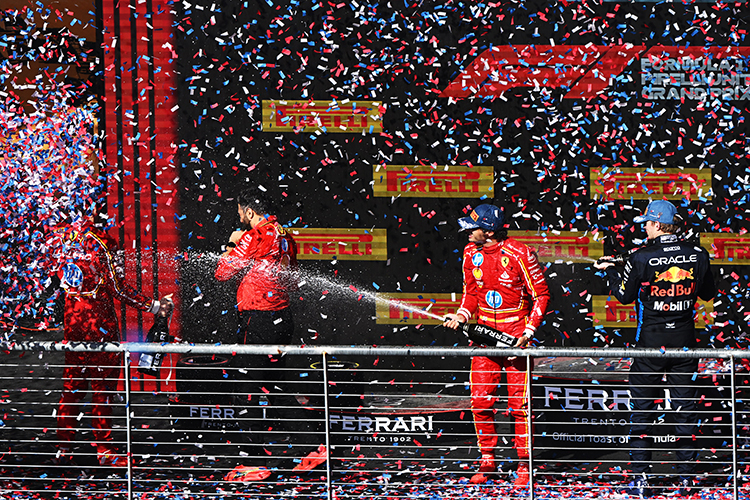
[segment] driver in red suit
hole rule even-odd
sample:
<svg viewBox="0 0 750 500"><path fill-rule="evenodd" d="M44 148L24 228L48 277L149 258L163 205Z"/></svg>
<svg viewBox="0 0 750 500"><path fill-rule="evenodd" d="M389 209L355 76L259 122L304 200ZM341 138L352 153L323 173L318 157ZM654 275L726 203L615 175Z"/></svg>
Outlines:
<svg viewBox="0 0 750 500"><path fill-rule="evenodd" d="M455 329L475 315L479 323L509 334L518 339L515 347L525 347L541 323L549 301L549 290L535 253L531 248L506 236L503 226L504 220L503 212L494 205L484 204L477 207L468 216L458 220L462 230L471 230L463 256L463 277L464 289L460 307L456 314L447 315L445 326ZM472 357L471 370L471 402L479 448L482 455L480 466L472 481L477 484L487 480L485 474L496 472L495 454L498 438L495 427L494 410L502 369L506 371L509 411L515 420L515 446L519 460L515 485L524 486L529 482L528 460L529 456L528 437L530 433L528 426L527 381L529 368L524 357L487 357Z"/></svg>
<svg viewBox="0 0 750 500"><path fill-rule="evenodd" d="M118 342L120 336L114 299L137 309L155 314L161 311L171 311L171 301L167 298L160 301L145 297L126 285L123 278L122 257L113 239L93 225L93 217L82 222L73 223L55 235L52 245L60 265L57 276L65 296L64 317L64 338L66 342ZM111 444L112 440L109 399L116 389L123 363L122 353L100 352L69 352L65 352L65 367L63 373L63 389L57 412L59 451L56 461L63 464L71 460L71 450L81 408L80 404L90 383L92 391L92 422L94 438L97 444L97 455L100 465L114 465L118 458Z"/></svg>

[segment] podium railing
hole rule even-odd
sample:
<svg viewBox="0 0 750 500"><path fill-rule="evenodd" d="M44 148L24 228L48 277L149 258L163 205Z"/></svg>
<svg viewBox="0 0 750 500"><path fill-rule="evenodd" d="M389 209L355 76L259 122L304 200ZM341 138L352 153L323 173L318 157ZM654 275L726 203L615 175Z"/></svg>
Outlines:
<svg viewBox="0 0 750 500"><path fill-rule="evenodd" d="M750 352L729 350L544 348L502 349L468 347L330 346L110 343L1 342L4 392L0 394L0 431L8 448L0 451L0 494L56 492L62 496L83 490L132 498L170 497L207 498L217 494L274 498L302 490L307 498L430 497L452 496L457 490L500 491L508 498L533 498L578 490L596 490L598 495L627 490L633 479L630 472L628 361L636 358L699 359L704 366L690 378L696 386L698 433L689 445L697 450L696 489L739 497L745 488L743 472L750 466L744 453L750 444L749 417L743 406L750 375L745 371ZM470 482L479 459L472 419L468 360L459 370L452 366L472 357L523 358L533 368L526 382L527 428L534 428L527 459L516 459L514 413L507 414L507 382L500 383L496 407L498 471L481 482ZM669 384L660 384L654 416L653 458L648 484L667 492L677 487L679 465L674 452L686 442L668 428L670 416L682 409L673 407ZM92 389L71 384L73 379L102 380L95 353L112 353L119 361L105 391L107 404L80 397ZM155 352L180 355L161 369L159 391L144 386L134 354ZM264 464L271 475L243 483L225 479L234 466ZM100 465L96 446L104 423L111 426L111 445L120 463ZM519 461L528 459L532 488L513 485ZM61 424L58 402L67 392L69 420ZM60 427L77 432L74 439L60 437ZM60 449L70 449L71 462Z"/></svg>

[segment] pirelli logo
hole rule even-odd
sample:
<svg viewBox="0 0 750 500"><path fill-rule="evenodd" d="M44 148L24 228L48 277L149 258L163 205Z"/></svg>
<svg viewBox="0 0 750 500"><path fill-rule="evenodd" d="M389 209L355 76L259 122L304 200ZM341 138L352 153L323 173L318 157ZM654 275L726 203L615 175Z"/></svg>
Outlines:
<svg viewBox="0 0 750 500"><path fill-rule="evenodd" d="M351 229L345 228L337 229L293 228L292 234L298 246L298 260L329 260L335 258L342 260L387 260L387 237L385 229Z"/></svg>
<svg viewBox="0 0 750 500"><path fill-rule="evenodd" d="M329 133L382 133L382 115L385 109L380 102L372 101L362 101L334 104L329 101L286 101L262 100L262 127L265 132L312 132L320 130Z"/></svg>
<svg viewBox="0 0 750 500"><path fill-rule="evenodd" d="M536 252L540 261L545 262L554 262L558 261L590 263L603 256L603 244L601 240L596 240L592 233L584 234L577 232L570 232L562 231L558 233L550 232L543 234L533 231L508 231L508 236L533 248Z"/></svg>
<svg viewBox="0 0 750 500"><path fill-rule="evenodd" d="M686 169L668 168L653 172L640 168L625 167L617 169L590 168L590 183L592 196L601 199L655 199L664 198L676 200L687 198L703 197L708 199L712 197L712 173L710 169Z"/></svg>
<svg viewBox="0 0 750 500"><path fill-rule="evenodd" d="M377 294L376 307L376 324L403 324L407 325L428 324L439 324L443 322L429 315L436 315L442 318L449 313L454 313L459 309L461 298L461 293L439 293L431 294L409 293L390 293L386 294Z"/></svg>
<svg viewBox="0 0 750 500"><path fill-rule="evenodd" d="M711 264L723 264L750 265L750 237L746 236L745 237L734 234L721 234L701 233L700 238L701 246L705 248L713 258Z"/></svg>
<svg viewBox="0 0 750 500"><path fill-rule="evenodd" d="M434 167L419 165L373 165L373 188L374 196L381 197L393 197L397 196L412 197L453 198L480 198L484 196L492 197L494 181L494 166L477 166L473 167L457 166L442 166Z"/></svg>
<svg viewBox="0 0 750 500"><path fill-rule="evenodd" d="M594 324L606 327L629 328L637 328L637 318L634 304L623 305L614 296L592 296L592 303ZM703 301L699 300L696 304L696 314L695 319L697 328L704 328L705 326L713 323L713 301Z"/></svg>

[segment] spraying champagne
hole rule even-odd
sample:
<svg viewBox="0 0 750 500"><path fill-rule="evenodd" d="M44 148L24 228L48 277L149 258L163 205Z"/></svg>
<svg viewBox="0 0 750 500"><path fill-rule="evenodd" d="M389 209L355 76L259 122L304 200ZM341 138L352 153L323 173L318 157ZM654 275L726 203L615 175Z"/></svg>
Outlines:
<svg viewBox="0 0 750 500"><path fill-rule="evenodd" d="M639 245L633 248L609 255L605 255L599 258L594 263L599 266L609 264L620 267L625 266L631 256L637 251L643 248L649 243L647 241L645 244ZM612 242L611 245L616 248L614 237L610 235L606 237Z"/></svg>
<svg viewBox="0 0 750 500"><path fill-rule="evenodd" d="M607 255L603 256L596 260L596 264L600 265L605 264L612 264L616 266L625 266L631 255L642 248L644 246L639 246L629 250L624 253L619 253L611 255Z"/></svg>

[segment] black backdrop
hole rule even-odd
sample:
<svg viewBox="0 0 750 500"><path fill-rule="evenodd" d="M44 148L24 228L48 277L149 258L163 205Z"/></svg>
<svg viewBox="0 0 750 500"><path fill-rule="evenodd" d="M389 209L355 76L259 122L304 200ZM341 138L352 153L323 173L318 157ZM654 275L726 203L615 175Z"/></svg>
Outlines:
<svg viewBox="0 0 750 500"><path fill-rule="evenodd" d="M420 293L461 293L460 258L466 235L458 234L456 220L467 208L489 200L503 207L511 230L601 232L606 253L630 248L646 235L629 222L649 203L647 199L596 200L588 176L596 168L639 167L645 172L668 168L711 169L713 192L675 201L696 242L698 233L746 232L748 99L646 99L638 56L615 74L604 91L589 98L566 98L572 85L548 83L510 88L501 95L449 99L440 94L487 49L553 45L562 62L567 46L583 52L614 47L745 47L750 12L745 4L553 2L497 3L408 1L272 1L178 3L177 30L182 245L186 253L182 267L183 335L187 340L229 341L234 330L234 284L218 285L213 279L216 252L238 223L234 196L246 185L265 187L281 221L295 228L385 228L389 258L383 261L320 259L300 262L308 278L296 302L297 333L303 343L338 344L453 345L464 341L439 327L377 323L373 301L352 291ZM607 295L605 283L587 263L548 262L546 273L553 299L538 337L541 345L621 346L633 340L632 324L612 328L594 324L591 296ZM485 198L374 197L372 165L418 165L493 166L495 174L494 192ZM264 132L260 107L265 100L283 100L324 102L377 101L383 103L383 133ZM744 345L747 268L739 261L713 266L720 291L714 305L714 327L701 331L702 346ZM583 61L589 76L606 80L606 64ZM546 65L522 56L519 69L531 73ZM740 73L747 56L733 58L730 73Z"/></svg>

